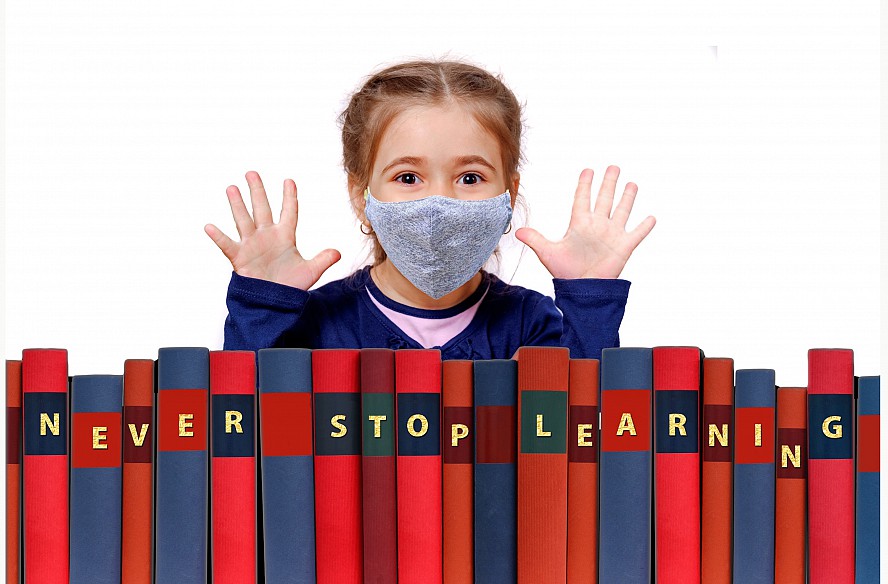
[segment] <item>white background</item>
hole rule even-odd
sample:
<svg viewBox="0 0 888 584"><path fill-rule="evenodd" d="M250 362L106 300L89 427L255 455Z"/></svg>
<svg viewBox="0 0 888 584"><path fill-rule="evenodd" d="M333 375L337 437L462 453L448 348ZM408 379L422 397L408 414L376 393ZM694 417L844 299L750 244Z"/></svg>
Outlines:
<svg viewBox="0 0 888 584"><path fill-rule="evenodd" d="M640 185L630 227L651 213L659 222L622 273L633 283L621 332L623 346L698 345L709 356L734 357L736 368L774 368L779 386L806 385L809 347L846 347L855 350L855 374L880 374L879 3L873 0L845 4L747 1L715 10L711 2L596 4L569 9L551 1L520 11L513 2L450 2L426 9L415 3L366 2L348 9L332 3L278 2L256 7L237 2L6 2L5 298L5 358L18 358L23 347L67 347L70 374L121 373L124 359L154 357L161 346L197 345L220 349L230 265L202 230L211 221L236 238L225 195L226 186L236 183L246 194L245 171L258 170L278 212L284 178L296 180L300 201L299 248L306 255L334 246L344 255L320 283L342 277L362 264L365 254L346 196L337 116L367 74L385 65L411 57L461 57L501 75L525 106L527 124L522 189L530 209L530 224L552 239L563 235L578 175L584 166L596 170L595 191L608 163L622 167L618 193L628 179ZM533 254L511 239L500 276L549 294L552 280Z"/></svg>

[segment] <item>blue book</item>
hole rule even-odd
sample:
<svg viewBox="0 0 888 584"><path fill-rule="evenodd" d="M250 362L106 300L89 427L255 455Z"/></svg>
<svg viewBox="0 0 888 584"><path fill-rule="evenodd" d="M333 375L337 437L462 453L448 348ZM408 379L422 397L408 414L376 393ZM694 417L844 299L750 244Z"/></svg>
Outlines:
<svg viewBox="0 0 888 584"><path fill-rule="evenodd" d="M775 501L776 475L775 464L776 398L775 371L768 369L740 369L735 373L735 439L734 480L734 532L733 578L735 582L750 583L773 583L775 576Z"/></svg>
<svg viewBox="0 0 888 584"><path fill-rule="evenodd" d="M80 375L71 377L71 419L70 530L70 582L88 584L117 583L121 582L121 539L123 379L121 375Z"/></svg>
<svg viewBox="0 0 888 584"><path fill-rule="evenodd" d="M310 350L295 348L272 348L258 351L259 405L261 456L262 519L265 579L269 584L282 583L314 583L316 574L315 557L314 482L312 440L312 371Z"/></svg>
<svg viewBox="0 0 888 584"><path fill-rule="evenodd" d="M180 584L206 584L208 577L208 416L209 352L207 348L160 348L158 352L157 373L157 419L155 576L157 582L176 582Z"/></svg>
<svg viewBox="0 0 888 584"><path fill-rule="evenodd" d="M859 377L857 409L858 422L857 445L856 556L855 582L863 583L880 581L880 480L879 476L880 416L880 376Z"/></svg>
<svg viewBox="0 0 888 584"><path fill-rule="evenodd" d="M493 584L517 582L517 360L477 360L473 365L475 422L474 513L474 567L475 581Z"/></svg>
<svg viewBox="0 0 888 584"><path fill-rule="evenodd" d="M648 348L606 348L602 350L601 371L601 415L599 521L599 582L604 583L651 583L652 513L652 366L652 350Z"/></svg>

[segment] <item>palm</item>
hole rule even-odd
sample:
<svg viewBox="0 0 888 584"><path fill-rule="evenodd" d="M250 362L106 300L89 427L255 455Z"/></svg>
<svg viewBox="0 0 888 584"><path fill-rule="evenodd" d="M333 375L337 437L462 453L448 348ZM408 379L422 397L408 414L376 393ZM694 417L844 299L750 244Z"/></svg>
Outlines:
<svg viewBox="0 0 888 584"><path fill-rule="evenodd" d="M594 208L590 210L592 171L587 169L582 172L576 192L569 226L563 238L556 242L550 241L533 229L523 228L516 231L516 237L532 248L552 276L558 278L617 278L634 250L653 228L656 219L649 217L631 231L625 230L638 188L633 182L627 184L620 202L611 214L619 168L611 165L606 172Z"/></svg>
<svg viewBox="0 0 888 584"><path fill-rule="evenodd" d="M298 220L298 203L295 184L289 179L285 181L283 203L279 223L274 223L266 193L258 174L250 170L246 175L250 190L253 213L252 218L245 206L239 190L236 186L229 186L227 193L232 212L241 241L237 244L213 225L207 225L204 229L230 261L234 270L240 275L266 280L305 290L315 284L324 272L341 257L338 251L329 248L308 261L297 250L295 232Z"/></svg>

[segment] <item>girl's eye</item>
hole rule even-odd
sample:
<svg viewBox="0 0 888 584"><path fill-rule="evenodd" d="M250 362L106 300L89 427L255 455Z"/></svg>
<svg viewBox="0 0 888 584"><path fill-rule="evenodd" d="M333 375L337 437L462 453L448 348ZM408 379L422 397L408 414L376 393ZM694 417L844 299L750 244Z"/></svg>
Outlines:
<svg viewBox="0 0 888 584"><path fill-rule="evenodd" d="M480 175L472 172L464 173L461 178L469 180L468 181L461 183L467 185L472 185L480 183L483 180Z"/></svg>
<svg viewBox="0 0 888 584"><path fill-rule="evenodd" d="M414 173L404 173L394 178L398 182L402 182L402 184L406 184L411 185L416 184L417 178ZM403 177L403 181L398 179L402 179Z"/></svg>

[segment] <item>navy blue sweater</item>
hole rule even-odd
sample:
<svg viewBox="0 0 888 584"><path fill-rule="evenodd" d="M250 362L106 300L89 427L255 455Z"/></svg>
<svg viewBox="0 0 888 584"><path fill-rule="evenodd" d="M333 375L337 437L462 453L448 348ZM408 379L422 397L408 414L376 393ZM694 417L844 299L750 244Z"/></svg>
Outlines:
<svg viewBox="0 0 888 584"><path fill-rule="evenodd" d="M619 346L619 327L624 313L630 282L618 279L554 279L555 299L525 288L507 284L491 273L482 272L483 280L477 291L458 306L443 310L424 310L404 306L384 297L375 286L367 266L347 277L308 291L232 273L227 299L229 314L225 322L224 350L257 350L268 347L337 348L423 348L382 314L369 297L367 287L386 305L398 311L428 318L447 318L473 305L487 291L471 323L458 335L440 347L442 359L510 359L520 346L567 346L573 358L600 358L602 348Z"/></svg>

